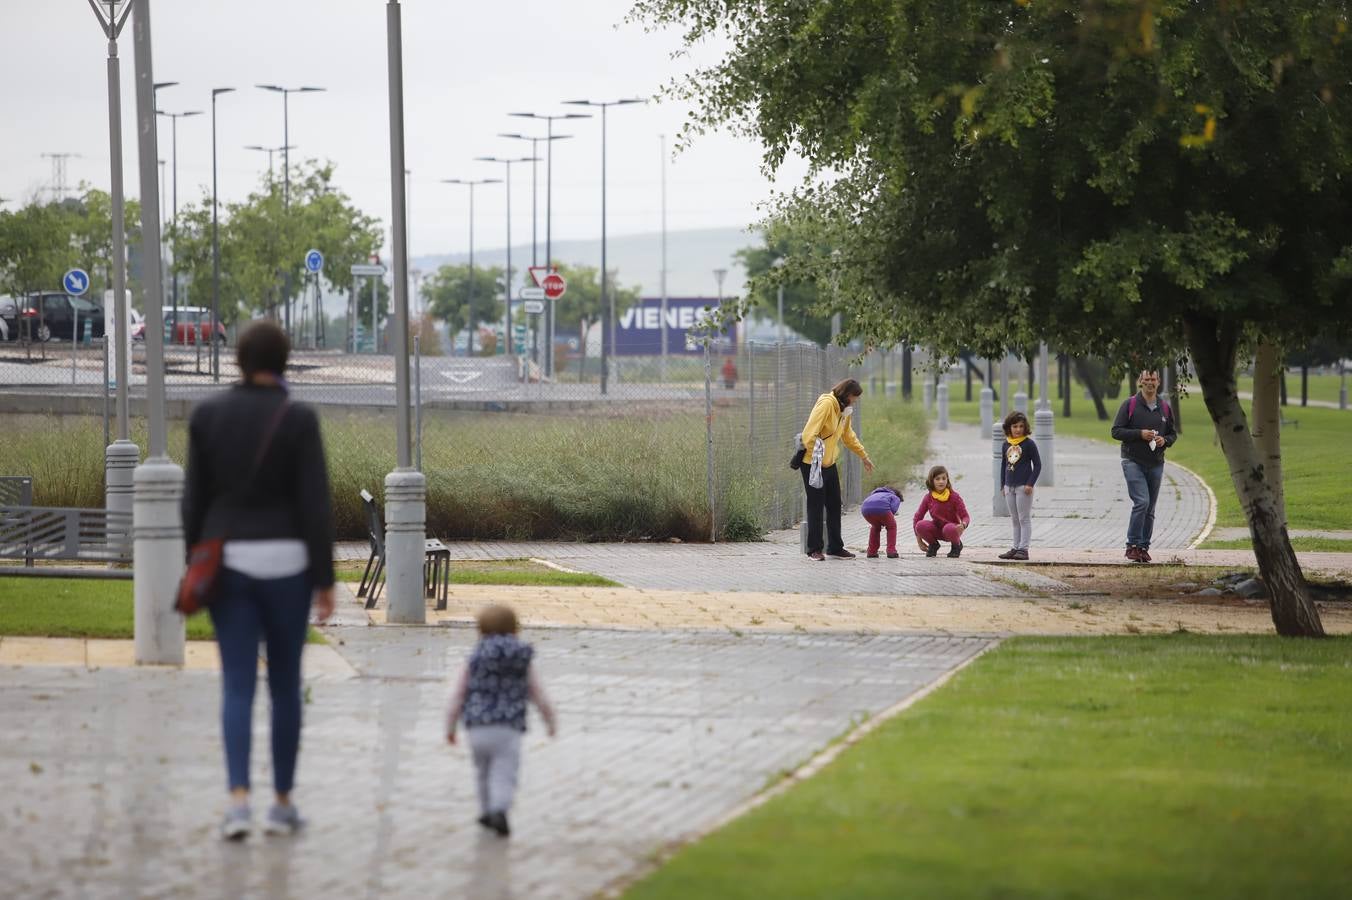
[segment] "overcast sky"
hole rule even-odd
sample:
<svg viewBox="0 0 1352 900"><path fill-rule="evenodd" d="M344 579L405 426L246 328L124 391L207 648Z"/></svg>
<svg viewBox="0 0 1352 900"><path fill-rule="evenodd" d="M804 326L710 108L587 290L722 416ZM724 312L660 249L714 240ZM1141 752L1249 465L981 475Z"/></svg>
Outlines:
<svg viewBox="0 0 1352 900"><path fill-rule="evenodd" d="M502 166L473 161L479 155L528 156L530 144L498 138L498 132L544 133L544 123L507 117L509 111L566 112L563 100L651 96L690 60L672 61L679 36L622 24L630 0L503 0L493 3L404 0L403 17L407 163L411 171L411 253L464 252L468 235L467 189L438 183L443 178L502 177ZM290 97L290 138L295 156L327 158L337 164L337 181L362 209L390 223L386 4L380 0L152 0L155 79L182 83L161 93L161 109L210 111L210 88L233 85L239 91L218 99L219 176L222 200L242 198L267 168L267 155L242 148L283 144L282 97L254 88L255 83L323 86L328 92ZM76 153L67 163L69 184L86 181L105 189L109 184L104 40L86 0L0 0L0 197L23 200L50 185L52 164L42 153ZM772 187L759 173L759 150L754 141L713 134L669 162L668 227L672 230L750 224ZM689 111L682 104L654 103L610 110L608 134L609 233L651 232L660 229L661 133L670 145ZM555 124L575 138L554 145L554 236L581 240L600 236L600 120ZM181 204L210 188L210 118L202 115L178 123L178 193ZM132 29L122 34L125 176L129 194L137 189ZM505 240L505 208L500 184L476 188L476 245L500 248ZM513 166L513 242L530 240L530 165ZM171 158L170 125L161 119L160 157ZM540 240L544 239L544 164L540 167Z"/></svg>

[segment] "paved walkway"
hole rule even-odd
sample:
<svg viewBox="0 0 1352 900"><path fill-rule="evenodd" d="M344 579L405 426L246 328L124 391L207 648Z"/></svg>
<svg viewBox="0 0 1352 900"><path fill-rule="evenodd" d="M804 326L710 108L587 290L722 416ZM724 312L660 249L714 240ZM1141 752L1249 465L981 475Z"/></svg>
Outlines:
<svg viewBox="0 0 1352 900"><path fill-rule="evenodd" d="M897 541L903 558L810 564L800 552L798 529L770 533L766 541L713 544L593 543L485 541L449 543L454 559L536 558L604 576L626 586L653 590L795 592L813 595L1020 597L1021 590L993 576L990 567L973 564L994 561L997 553L1009 548L1009 519L992 517L991 445L988 437L983 441L976 426L954 424L948 432L932 432L930 458L949 467L974 519L961 560L928 559L918 552L910 527L910 515L921 498L913 489L907 493ZM1075 438L1057 438L1057 485L1039 488L1034 509L1033 555L1037 559L1053 559L1043 548L1068 548L1097 562L1120 562L1129 506L1118 457L1112 447ZM1189 546L1207 529L1213 506L1203 482L1176 466L1168 467L1157 513L1155 549L1160 556ZM851 510L843 518L846 545L862 555L867 543L868 525ZM341 557L364 560L368 551L364 544L344 544L338 549Z"/></svg>
<svg viewBox="0 0 1352 900"><path fill-rule="evenodd" d="M0 779L6 786L0 859L5 896L58 898L355 897L587 897L636 871L662 847L705 829L866 718L876 716L990 644L988 639L916 635L796 634L551 629L531 631L544 679L560 714L560 736L550 742L533 720L511 840L485 834L476 824L470 766L464 749L445 745L443 718L451 681L474 637L466 628L370 628L329 628L330 637L357 674L341 681L308 680L305 735L297 797L312 826L295 840L257 837L235 846L214 839L225 786L218 732L219 678L202 671L0 666ZM260 787L268 781L265 692L259 687L253 772Z"/></svg>

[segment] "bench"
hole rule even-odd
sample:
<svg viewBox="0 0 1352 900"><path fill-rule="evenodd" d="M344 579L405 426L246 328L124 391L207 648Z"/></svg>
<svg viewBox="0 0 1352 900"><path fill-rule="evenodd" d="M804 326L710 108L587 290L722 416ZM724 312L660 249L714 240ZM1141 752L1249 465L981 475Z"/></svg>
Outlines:
<svg viewBox="0 0 1352 900"><path fill-rule="evenodd" d="M383 522L379 508L371 494L363 488L360 492L366 515L370 553L357 593L357 598L366 598L365 609L373 609L377 602L385 566L385 543ZM427 597L436 599L436 610L445 610L448 605L450 569L450 550L444 543L434 538L425 538L425 552L423 572L423 582Z"/></svg>
<svg viewBox="0 0 1352 900"><path fill-rule="evenodd" d="M23 559L27 569L36 560L58 560L97 563L132 563L132 513L96 509L62 508L4 505L0 507L0 559ZM8 574L37 574L9 569Z"/></svg>

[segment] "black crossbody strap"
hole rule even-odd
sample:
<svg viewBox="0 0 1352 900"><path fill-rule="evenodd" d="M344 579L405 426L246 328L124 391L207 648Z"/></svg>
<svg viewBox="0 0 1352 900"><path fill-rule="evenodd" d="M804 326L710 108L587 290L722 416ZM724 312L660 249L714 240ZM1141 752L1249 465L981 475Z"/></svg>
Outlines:
<svg viewBox="0 0 1352 900"><path fill-rule="evenodd" d="M284 396L281 402L269 421L255 456L247 482L251 484L257 474L263 459L270 446L280 424L289 406L289 400Z"/></svg>

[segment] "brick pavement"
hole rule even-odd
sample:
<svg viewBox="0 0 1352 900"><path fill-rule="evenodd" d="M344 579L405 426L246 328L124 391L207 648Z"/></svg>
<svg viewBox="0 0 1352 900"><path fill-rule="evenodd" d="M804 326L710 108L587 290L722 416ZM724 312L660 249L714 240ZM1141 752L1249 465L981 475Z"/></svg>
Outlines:
<svg viewBox="0 0 1352 900"><path fill-rule="evenodd" d="M201 671L0 666L0 778L6 786L0 859L8 897L582 897L634 871L660 847L703 830L786 770L792 770L858 721L886 709L985 647L989 640L916 635L766 634L690 631L537 630L527 635L538 647L542 674L560 712L561 736L550 742L536 728L528 734L523 784L509 842L487 835L475 824L470 769L464 750L445 746L443 716L451 677L473 639L468 629L338 627L329 633L360 675L343 681L311 681L297 799L313 824L296 840L255 837L241 846L220 843L213 834L224 795L217 720L218 678ZM267 779L265 701L260 698L256 720L254 774L260 785Z"/></svg>

